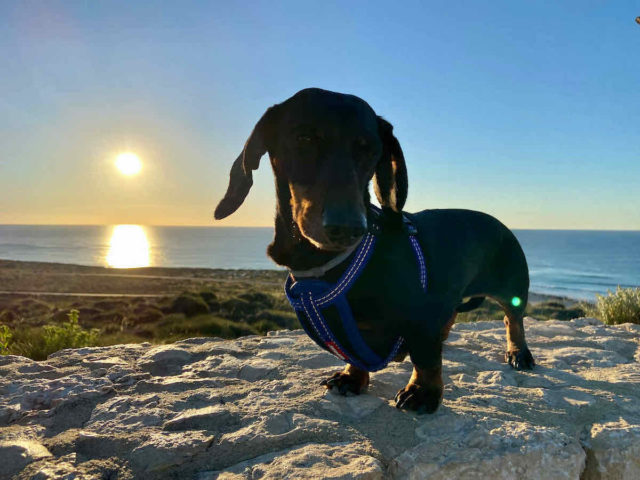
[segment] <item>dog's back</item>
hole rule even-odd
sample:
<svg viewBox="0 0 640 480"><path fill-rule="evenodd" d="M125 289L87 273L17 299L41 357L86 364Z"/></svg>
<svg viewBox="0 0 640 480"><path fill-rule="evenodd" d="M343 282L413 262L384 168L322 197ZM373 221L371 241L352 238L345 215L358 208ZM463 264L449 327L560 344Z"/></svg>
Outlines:
<svg viewBox="0 0 640 480"><path fill-rule="evenodd" d="M497 219L485 213L470 210L456 209L436 209L422 211L409 215L418 229L418 238L423 248L430 274L429 291L435 293L457 294L461 297L489 296L504 304L514 307L512 300L516 296L519 300L517 307L525 308L529 284L527 263L519 243L512 232Z"/></svg>

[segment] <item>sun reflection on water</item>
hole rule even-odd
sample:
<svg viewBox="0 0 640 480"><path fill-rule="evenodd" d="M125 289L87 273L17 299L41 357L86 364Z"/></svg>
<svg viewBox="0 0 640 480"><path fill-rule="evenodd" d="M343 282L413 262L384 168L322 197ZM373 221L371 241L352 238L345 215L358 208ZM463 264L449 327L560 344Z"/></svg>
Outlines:
<svg viewBox="0 0 640 480"><path fill-rule="evenodd" d="M109 244L109 248L106 259L108 266L116 268L127 268L144 267L150 265L150 248L146 233L143 227L138 225L116 225L113 229Z"/></svg>

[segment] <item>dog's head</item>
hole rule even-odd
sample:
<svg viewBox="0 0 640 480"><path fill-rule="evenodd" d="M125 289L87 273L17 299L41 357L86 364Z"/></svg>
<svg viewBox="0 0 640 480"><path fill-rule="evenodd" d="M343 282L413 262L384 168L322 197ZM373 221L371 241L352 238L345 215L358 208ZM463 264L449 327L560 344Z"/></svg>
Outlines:
<svg viewBox="0 0 640 480"><path fill-rule="evenodd" d="M355 96L311 88L299 92L284 102L269 108L258 122L231 169L229 186L225 196L215 209L215 219L222 219L234 212L243 202L253 184L252 171L258 168L260 159L265 153L269 153L278 191L278 215L283 216L297 228L302 237L319 249L329 251L342 251L357 242L367 229L368 185L373 177L376 196L383 208L400 212L406 200L408 182L405 163L399 143L392 133L392 125L377 115L366 102Z"/></svg>

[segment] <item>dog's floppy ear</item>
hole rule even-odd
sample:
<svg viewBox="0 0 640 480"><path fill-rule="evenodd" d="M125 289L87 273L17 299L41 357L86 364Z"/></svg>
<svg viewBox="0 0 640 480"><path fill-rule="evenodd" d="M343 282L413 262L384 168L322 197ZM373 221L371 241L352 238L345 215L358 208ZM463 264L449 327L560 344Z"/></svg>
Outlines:
<svg viewBox="0 0 640 480"><path fill-rule="evenodd" d="M243 150L234 162L230 172L230 179L227 191L224 197L217 206L214 213L214 218L218 220L225 218L238 209L248 194L253 184L252 171L257 169L261 158L268 150L273 139L275 110L276 106L268 109L260 119L246 142Z"/></svg>
<svg viewBox="0 0 640 480"><path fill-rule="evenodd" d="M389 122L378 116L378 132L383 144L383 150L382 155L376 167L374 178L374 190L380 204L383 208L389 208L396 212L401 212L407 198L408 184L407 170L402 150L398 141L393 134L393 127Z"/></svg>

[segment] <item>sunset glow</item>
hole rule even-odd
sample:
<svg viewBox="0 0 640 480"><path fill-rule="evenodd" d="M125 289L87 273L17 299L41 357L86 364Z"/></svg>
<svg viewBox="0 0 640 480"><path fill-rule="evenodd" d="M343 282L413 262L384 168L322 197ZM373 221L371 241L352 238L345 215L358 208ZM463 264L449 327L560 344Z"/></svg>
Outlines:
<svg viewBox="0 0 640 480"><path fill-rule="evenodd" d="M123 174L127 176L131 176L136 175L141 171L142 167L141 161L138 156L134 153L129 152L125 152L118 155L116 159L115 164L119 171Z"/></svg>
<svg viewBox="0 0 640 480"><path fill-rule="evenodd" d="M138 225L116 225L113 229L109 244L109 248L106 260L108 266L116 268L127 268L144 267L150 265L150 252L149 243L144 228Z"/></svg>
<svg viewBox="0 0 640 480"><path fill-rule="evenodd" d="M234 2L104 2L69 0L61 2L0 2L0 73L0 106L0 224L116 225L121 224L273 228L276 203L274 180L267 154L252 175L253 186L236 213L213 223L212 212L228 188L230 169L265 111L307 86L356 95L394 127L395 137L404 153L409 187L405 210L464 208L490 213L511 229L640 230L640 164L638 160L640 101L638 48L640 36L639 2L601 2L580 8L583 2L475 2L473 7L451 2L412 2L397 9L380 0L353 5L349 2L252 2L250 8ZM344 116L327 103L327 125L321 128L306 114L297 122L280 113L269 146L283 170L285 142L294 128L324 138L347 142ZM376 139L375 128L368 129L357 134L368 142ZM340 160L326 174L349 174ZM302 32L305 41L290 41ZM366 7L366 16L353 13Z"/></svg>

